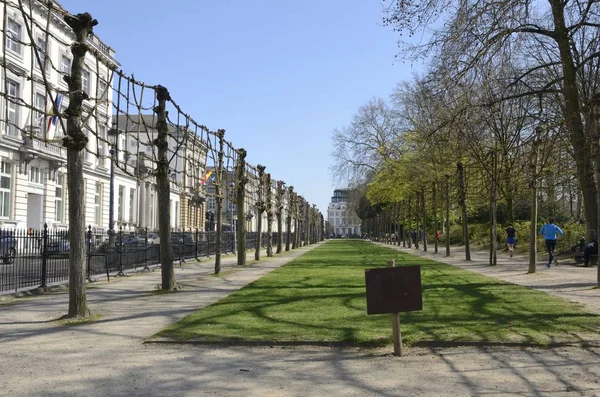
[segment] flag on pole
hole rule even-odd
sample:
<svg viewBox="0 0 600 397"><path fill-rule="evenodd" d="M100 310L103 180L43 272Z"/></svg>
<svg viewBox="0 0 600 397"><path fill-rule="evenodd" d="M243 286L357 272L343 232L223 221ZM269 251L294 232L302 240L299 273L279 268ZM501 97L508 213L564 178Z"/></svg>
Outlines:
<svg viewBox="0 0 600 397"><path fill-rule="evenodd" d="M58 121L58 117L62 103L63 95L59 93L56 98L56 104L52 106L50 110L48 123L47 130L49 131L51 125L56 126L56 125Z"/></svg>
<svg viewBox="0 0 600 397"><path fill-rule="evenodd" d="M208 181L212 180L211 176L213 175L213 171L208 171L202 179L201 182L202 185L205 185L207 181Z"/></svg>

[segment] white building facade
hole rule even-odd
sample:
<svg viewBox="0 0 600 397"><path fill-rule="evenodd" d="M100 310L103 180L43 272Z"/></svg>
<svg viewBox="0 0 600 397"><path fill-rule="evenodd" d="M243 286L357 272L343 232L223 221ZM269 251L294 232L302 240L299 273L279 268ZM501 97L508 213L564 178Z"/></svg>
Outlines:
<svg viewBox="0 0 600 397"><path fill-rule="evenodd" d="M46 222L51 229L66 229L68 216L68 193L66 183L66 150L60 145L64 132L60 119L53 123L50 112L53 107L51 97L55 100L59 111L67 108L69 102L67 84L63 79L70 74L72 58L70 47L75 38L70 27L62 20L61 8L55 8L50 17L49 34L45 30L48 19L47 2L31 1L32 9L26 9L27 19L23 18L16 1L8 1L6 9L0 9L2 28L7 32L0 55L6 66L0 69L0 82L4 94L0 98L0 229L23 228L41 229ZM87 39L91 50L86 56L82 79L83 88L91 99L84 102L84 113L91 114L85 126L90 138L94 133L103 136L110 127L112 106L112 71L120 66L114 57L114 51L93 34ZM90 139L86 152L84 170L86 223L99 232L108 228L109 172L108 147L95 139ZM48 95L44 79L48 82L52 96ZM29 35L28 30L32 32L33 44ZM27 18L33 16L34 24ZM39 66L37 54L42 62Z"/></svg>
<svg viewBox="0 0 600 397"><path fill-rule="evenodd" d="M334 237L360 237L360 222L358 217L348 204L349 200L349 189L336 189L328 206L328 221Z"/></svg>

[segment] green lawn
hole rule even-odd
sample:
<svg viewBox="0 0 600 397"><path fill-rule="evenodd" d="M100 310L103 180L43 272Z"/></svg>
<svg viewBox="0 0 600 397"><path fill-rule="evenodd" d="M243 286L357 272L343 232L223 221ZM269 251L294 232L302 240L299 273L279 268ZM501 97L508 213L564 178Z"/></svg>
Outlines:
<svg viewBox="0 0 600 397"><path fill-rule="evenodd" d="M339 342L361 345L385 345L391 343L391 315L367 315L364 272L365 268L384 267L388 260L395 259L397 266L421 264L423 310L419 312L401 313L400 318L403 340L407 344L418 342L519 342L546 344L551 342L577 340L577 334L597 333L600 317L583 311L580 306L550 295L476 274L454 267L357 240L335 240L321 246L298 258L224 299L192 314L155 335L177 339L193 339L209 341L241 340L246 341L276 341Z"/></svg>

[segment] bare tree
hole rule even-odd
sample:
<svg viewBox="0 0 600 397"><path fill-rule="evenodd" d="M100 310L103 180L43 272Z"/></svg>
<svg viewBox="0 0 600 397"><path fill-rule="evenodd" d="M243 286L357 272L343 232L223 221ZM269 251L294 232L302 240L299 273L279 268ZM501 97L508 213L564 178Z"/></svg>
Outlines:
<svg viewBox="0 0 600 397"><path fill-rule="evenodd" d="M333 138L334 153L333 151L334 164L331 169L335 180L346 185L351 185L363 180L367 172L374 171L383 160L391 158L397 158L401 152L401 142L399 138L399 119L391 107L380 98L370 100L367 105L361 106L354 116L350 125L334 131Z"/></svg>

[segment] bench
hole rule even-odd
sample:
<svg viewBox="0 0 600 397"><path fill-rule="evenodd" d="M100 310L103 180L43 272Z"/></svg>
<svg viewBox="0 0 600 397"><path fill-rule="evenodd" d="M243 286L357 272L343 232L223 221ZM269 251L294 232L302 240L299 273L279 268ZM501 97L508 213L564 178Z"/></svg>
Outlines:
<svg viewBox="0 0 600 397"><path fill-rule="evenodd" d="M573 253L573 259L574 259L576 263L583 263L584 261L583 256L583 252L579 251ZM590 265L597 265L598 263L598 254L594 254L590 256L589 266Z"/></svg>

